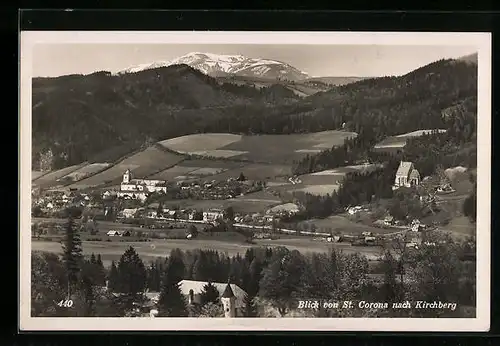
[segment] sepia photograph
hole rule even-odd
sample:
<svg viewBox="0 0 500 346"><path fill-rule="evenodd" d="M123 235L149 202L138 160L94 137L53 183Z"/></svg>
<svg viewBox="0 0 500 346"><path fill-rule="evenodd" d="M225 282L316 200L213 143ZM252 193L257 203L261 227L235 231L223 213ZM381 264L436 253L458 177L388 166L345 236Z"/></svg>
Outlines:
<svg viewBox="0 0 500 346"><path fill-rule="evenodd" d="M26 330L231 330L484 331L489 329L490 295L491 44L490 33L277 32L21 32L20 93L20 328Z"/></svg>

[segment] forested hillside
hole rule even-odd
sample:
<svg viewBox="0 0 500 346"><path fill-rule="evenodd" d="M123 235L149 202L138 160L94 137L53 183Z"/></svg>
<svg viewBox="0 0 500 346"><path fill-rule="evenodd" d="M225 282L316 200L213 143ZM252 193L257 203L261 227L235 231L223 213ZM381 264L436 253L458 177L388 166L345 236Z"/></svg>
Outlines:
<svg viewBox="0 0 500 346"><path fill-rule="evenodd" d="M402 76L369 79L334 88L327 92L319 93L304 99L298 99L290 90L278 85L258 90L247 86L220 84L214 79L184 65L168 67L119 76L112 76L104 72L86 76L68 76L52 79L34 79L33 84L33 166L37 166L40 154L51 148L55 158L52 168L58 168L88 160L105 151L125 152L138 148L148 139L159 140L199 132L209 132L285 134L340 129L343 125L348 130L360 133L356 144L364 150L385 136L427 128L449 128L453 121L457 130L467 128L471 135L475 130L475 110L460 113L465 122L452 115L447 118L442 115L443 110L450 109L449 114L456 114L455 107L467 100L474 103L477 91L477 65L453 60L441 60Z"/></svg>
<svg viewBox="0 0 500 346"><path fill-rule="evenodd" d="M32 110L33 128L33 164L37 167L40 154L51 150L55 158L53 169L62 167L88 160L105 151L120 152L122 155L141 146L147 139L163 139L187 134L201 130L209 124L218 121L216 115L233 114L232 107L265 107L269 105L293 102L297 99L294 93L278 85L259 90L254 88L227 84L221 85L214 79L185 65L178 65L116 76L106 72L100 72L89 75L74 75L55 78L34 78L33 83L33 106Z"/></svg>
<svg viewBox="0 0 500 346"><path fill-rule="evenodd" d="M327 93L319 94L311 97L312 102L325 104L324 109L329 107L333 118L338 114L346 123L345 128L360 133L357 138L346 141L345 146L341 148L333 148L316 155L311 155L296 163L294 170L296 175L351 164L361 160L378 161L379 154L372 152L373 145L387 136L400 134L422 129L448 129L447 133L424 136L410 140L400 158L412 161L420 160L416 167L426 173L432 173L430 166L440 163L470 166L474 166L475 155L470 155L476 147L477 107L477 65L458 61L442 60L419 69L399 78L381 78L361 81L353 84L333 89Z"/></svg>

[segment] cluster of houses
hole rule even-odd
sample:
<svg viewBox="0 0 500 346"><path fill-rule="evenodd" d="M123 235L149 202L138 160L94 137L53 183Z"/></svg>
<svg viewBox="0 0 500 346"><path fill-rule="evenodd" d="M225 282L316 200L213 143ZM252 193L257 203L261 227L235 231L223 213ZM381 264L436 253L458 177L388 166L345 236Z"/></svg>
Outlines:
<svg viewBox="0 0 500 346"><path fill-rule="evenodd" d="M230 178L225 181L206 181L202 183L196 182L189 182L181 181L176 184L180 188L179 197L183 199L188 198L202 200L218 200L229 199L256 191L263 186L250 181L241 181L234 178Z"/></svg>
<svg viewBox="0 0 500 346"><path fill-rule="evenodd" d="M36 207L40 209L42 213L50 214L61 210L65 208L72 207L83 207L92 208L97 206L98 204L89 194L72 191L67 192L57 191L52 191L54 192L49 192L32 197L32 210Z"/></svg>
<svg viewBox="0 0 500 346"><path fill-rule="evenodd" d="M221 208L210 208L205 210L193 209L173 209L161 207L159 203L153 203L145 207L131 208L126 208L118 212L118 218L127 219L140 219L145 218L159 220L181 220L211 224L215 224L226 218L225 210ZM274 207L268 210L264 213L251 213L245 214L239 213L235 213L232 221L237 224L239 223L243 224L264 225L279 221L283 217L292 215L300 211L296 205L293 209L286 204L287 208Z"/></svg>
<svg viewBox="0 0 500 346"><path fill-rule="evenodd" d="M234 178L230 178L225 181L219 182L214 180L201 183L196 181L179 181L175 184L179 190L177 194L177 198L182 199L196 199L207 200L228 199L258 190L262 188L262 184ZM136 199L144 202L151 193L166 193L169 186L165 180L145 179L138 179L133 177L132 173L129 168L123 175L121 184L118 192L110 191L103 192L103 198L117 197L127 199Z"/></svg>

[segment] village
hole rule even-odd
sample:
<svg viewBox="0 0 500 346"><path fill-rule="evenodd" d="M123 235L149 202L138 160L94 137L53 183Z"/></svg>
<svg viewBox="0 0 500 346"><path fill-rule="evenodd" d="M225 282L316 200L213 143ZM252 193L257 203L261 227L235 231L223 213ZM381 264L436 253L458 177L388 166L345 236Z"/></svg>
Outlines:
<svg viewBox="0 0 500 346"><path fill-rule="evenodd" d="M352 232L348 227L341 229L318 225L312 220L295 220L304 208L300 203L281 203L260 212L235 212L232 207L184 208L180 206L168 207L164 205L165 196L174 200L191 199L230 200L236 196L242 196L267 189L265 182L248 180L241 175L222 182L210 181L202 183L196 182L178 182L174 184L160 180L134 179L131 170L126 170L123 175L119 190L69 191L33 191L32 208L32 215L35 219L37 239L47 235L47 227L37 227L48 223L52 219L64 219L68 217L67 210L72 209L81 221L83 231L88 231L88 240L108 240L113 237L132 237L136 240L157 239L193 239L201 232L243 232L247 239L276 239L281 236L290 235L310 237L314 241L350 244L354 246L379 246L389 239L396 238L410 231L414 236L404 238L409 247L417 247L425 241L421 235L423 231L438 229L435 223L426 225L418 219L403 221L397 219L386 210L381 215L380 208L372 205L347 206L341 216L367 227ZM393 191L402 188L421 189L426 186L425 193L419 196L420 202L436 208L438 195L455 191L447 181L432 181L428 177L422 181L420 175L411 162L401 162L395 177ZM291 182L299 179L290 177Z"/></svg>

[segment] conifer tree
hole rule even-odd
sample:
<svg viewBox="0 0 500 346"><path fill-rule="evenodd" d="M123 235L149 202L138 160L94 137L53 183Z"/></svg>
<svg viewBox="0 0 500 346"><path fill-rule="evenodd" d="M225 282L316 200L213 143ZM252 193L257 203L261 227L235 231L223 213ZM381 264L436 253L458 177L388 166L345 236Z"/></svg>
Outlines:
<svg viewBox="0 0 500 346"><path fill-rule="evenodd" d="M134 296L142 292L146 285L146 270L144 264L133 247L129 247L121 257L117 267L118 277L118 291L127 294Z"/></svg>
<svg viewBox="0 0 500 346"><path fill-rule="evenodd" d="M66 272L67 280L67 290L68 298L70 297L78 281L78 277L81 270L82 262L83 258L82 254L81 241L78 233L76 230L72 216L70 215L66 228L66 231L62 247L63 252L62 259Z"/></svg>
<svg viewBox="0 0 500 346"><path fill-rule="evenodd" d="M114 291L118 288L119 284L118 270L114 261L112 261L110 270L107 280L108 278L108 287L113 291Z"/></svg>
<svg viewBox="0 0 500 346"><path fill-rule="evenodd" d="M187 306L185 298L180 289L179 284L176 280L176 273L172 261L167 266L166 271L163 277L161 290L158 304L159 316L164 317L183 317L188 316Z"/></svg>
<svg viewBox="0 0 500 346"><path fill-rule="evenodd" d="M122 293L120 300L120 304L125 311L130 311L135 303L143 302L144 298L143 294L146 287L147 274L144 264L133 247L129 247L121 257L117 267L118 279L118 283L116 288L118 292Z"/></svg>
<svg viewBox="0 0 500 346"><path fill-rule="evenodd" d="M172 279L176 283L184 279L185 273L185 266L183 256L184 258L182 251L179 249L173 249L171 252L166 265L172 267L170 268Z"/></svg>
<svg viewBox="0 0 500 346"><path fill-rule="evenodd" d="M210 282L208 282L204 287L202 292L200 296L200 301L201 305L204 305L208 303L217 303L219 299L219 292L215 286Z"/></svg>
<svg viewBox="0 0 500 346"><path fill-rule="evenodd" d="M96 261L97 263L100 267L104 267L103 264L101 257L101 256L99 253L97 256L97 261Z"/></svg>

